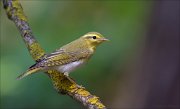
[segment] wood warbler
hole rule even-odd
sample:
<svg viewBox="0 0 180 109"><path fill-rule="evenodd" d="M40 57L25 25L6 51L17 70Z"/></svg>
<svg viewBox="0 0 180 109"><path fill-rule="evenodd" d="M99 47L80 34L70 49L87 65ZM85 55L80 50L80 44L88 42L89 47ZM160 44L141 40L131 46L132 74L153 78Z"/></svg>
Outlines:
<svg viewBox="0 0 180 109"><path fill-rule="evenodd" d="M57 70L67 76L68 76L68 74L89 60L92 55L93 55L95 51L97 46L103 42L109 40L105 38L99 33L97 32L90 32L77 39L66 45L65 45L53 52L44 56L40 59L33 65L24 73L17 77L17 79L21 79L26 76L37 72L40 71L45 71L53 69Z"/></svg>

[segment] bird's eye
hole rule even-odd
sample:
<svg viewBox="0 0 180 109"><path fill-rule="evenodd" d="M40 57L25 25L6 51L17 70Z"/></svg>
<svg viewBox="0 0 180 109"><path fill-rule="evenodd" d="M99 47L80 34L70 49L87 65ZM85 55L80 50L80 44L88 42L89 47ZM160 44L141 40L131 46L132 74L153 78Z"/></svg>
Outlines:
<svg viewBox="0 0 180 109"><path fill-rule="evenodd" d="M96 36L91 37L94 39L96 39Z"/></svg>

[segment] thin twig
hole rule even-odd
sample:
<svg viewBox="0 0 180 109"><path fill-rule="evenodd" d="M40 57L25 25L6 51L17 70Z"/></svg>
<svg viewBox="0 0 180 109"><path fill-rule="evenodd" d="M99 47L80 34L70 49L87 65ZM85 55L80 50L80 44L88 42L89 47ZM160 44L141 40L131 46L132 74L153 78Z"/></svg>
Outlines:
<svg viewBox="0 0 180 109"><path fill-rule="evenodd" d="M40 45L35 38L29 25L28 22L27 18L24 13L21 5L19 1L17 0L3 0L3 5L9 19L13 21L20 32L23 39L29 51L29 52L35 61L36 61L45 55L45 51L41 47ZM104 109L106 108L101 102L97 96L93 95L90 94L85 88L77 87L77 84L70 81L61 73L55 70L50 70L47 72L45 72L51 79L55 89L59 92L59 93L68 95L74 99L78 101L86 107L88 108L95 109Z"/></svg>

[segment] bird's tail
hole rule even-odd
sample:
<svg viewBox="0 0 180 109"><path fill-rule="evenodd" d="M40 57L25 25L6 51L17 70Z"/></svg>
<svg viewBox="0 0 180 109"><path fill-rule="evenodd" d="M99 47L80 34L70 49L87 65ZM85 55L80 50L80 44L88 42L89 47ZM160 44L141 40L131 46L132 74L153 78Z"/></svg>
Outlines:
<svg viewBox="0 0 180 109"><path fill-rule="evenodd" d="M37 67L33 66L31 67L24 73L17 77L17 80L19 80L29 75L37 72L41 70L41 67Z"/></svg>

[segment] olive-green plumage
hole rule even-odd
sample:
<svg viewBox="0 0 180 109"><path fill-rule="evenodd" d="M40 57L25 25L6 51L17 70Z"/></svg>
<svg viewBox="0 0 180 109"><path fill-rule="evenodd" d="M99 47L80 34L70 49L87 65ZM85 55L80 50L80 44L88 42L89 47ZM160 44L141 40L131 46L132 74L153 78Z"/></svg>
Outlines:
<svg viewBox="0 0 180 109"><path fill-rule="evenodd" d="M68 76L69 73L83 64L88 61L95 51L97 46L101 43L108 40L109 39L104 38L100 33L94 32L90 32L77 39L66 45L65 45L59 49L56 50L56 51L46 55L41 59L39 60L33 65L24 73L17 78L18 79L20 79L30 74L40 71L46 71L50 69L55 69Z"/></svg>

